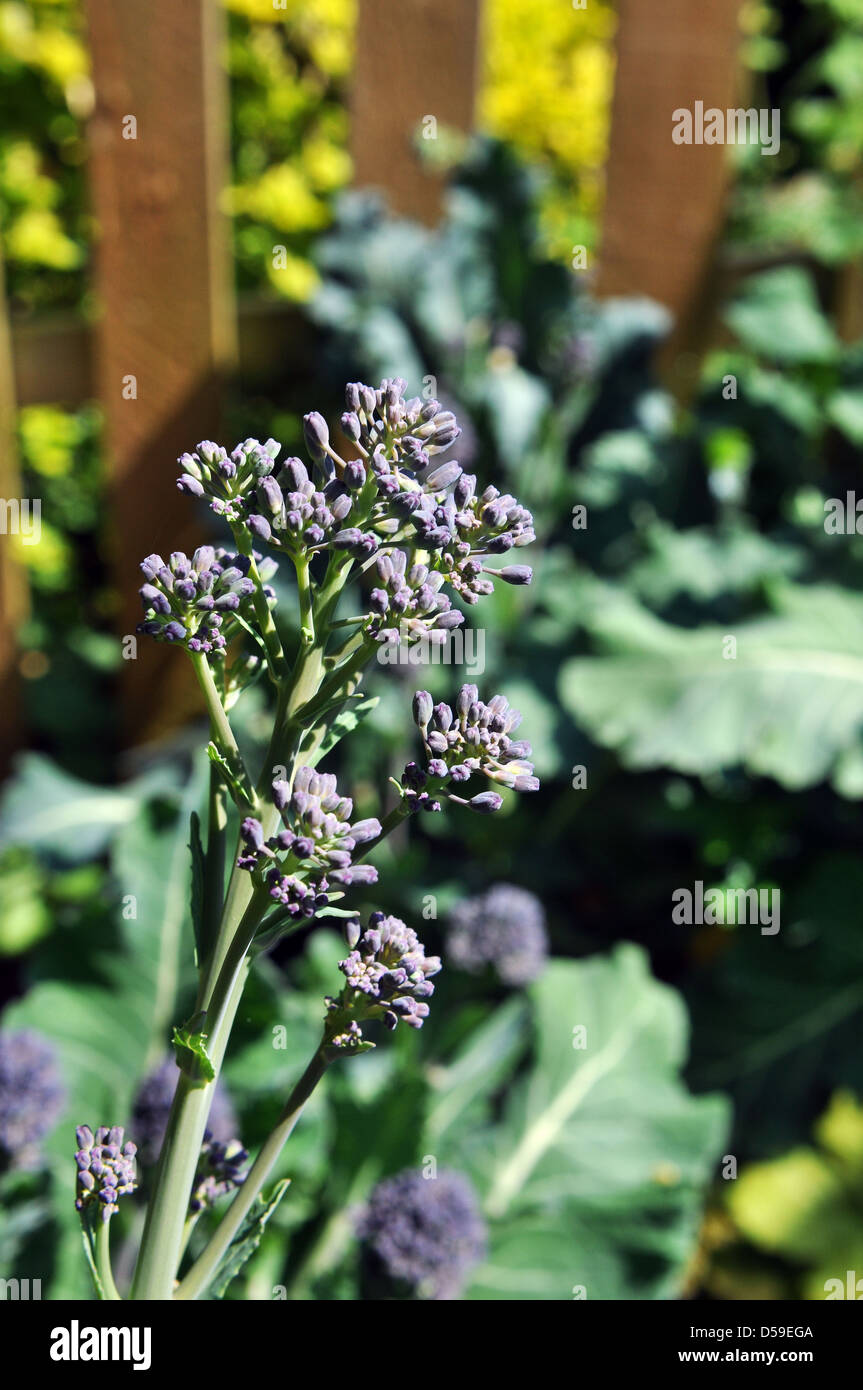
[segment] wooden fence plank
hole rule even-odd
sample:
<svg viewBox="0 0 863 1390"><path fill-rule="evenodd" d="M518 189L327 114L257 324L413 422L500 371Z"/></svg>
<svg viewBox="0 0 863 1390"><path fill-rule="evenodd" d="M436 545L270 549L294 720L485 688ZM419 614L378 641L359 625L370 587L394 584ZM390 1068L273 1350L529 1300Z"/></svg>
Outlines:
<svg viewBox="0 0 863 1390"><path fill-rule="evenodd" d="M729 178L729 151L721 144L674 144L672 114L678 107L694 111L696 102L724 110L739 105L741 71L738 54L741 0L620 0L617 45L617 64L606 197L596 286L599 296L646 295L669 307L678 325L667 360L672 364L683 348L696 348L709 324L710 283ZM684 355L679 365L683 372L695 365Z"/></svg>
<svg viewBox="0 0 863 1390"><path fill-rule="evenodd" d="M120 597L118 632L131 633L140 617L138 562L146 552L189 548L199 536L200 514L174 487L177 455L204 437L217 437L223 382L234 361L235 316L228 240L216 200L227 177L226 79L220 62L222 11L216 0L86 0L96 100L90 131L92 196L99 232L95 272L102 315L97 328L96 378L105 413L105 442L111 475L111 542ZM124 725L136 739L158 732L164 711L181 715L187 704L187 688L174 686L185 666L163 647L142 641L137 661L128 663L124 694Z"/></svg>
<svg viewBox="0 0 863 1390"><path fill-rule="evenodd" d="M426 117L442 126L468 132L473 126L477 77L480 0L401 0L396 7L391 0L360 0L353 90L351 146L357 186L381 188L394 212L431 224L439 217L443 183L424 168L414 145L419 127L434 138L434 128Z"/></svg>
<svg viewBox="0 0 863 1390"><path fill-rule="evenodd" d="M78 315L68 312L10 321L15 396L19 406L38 404L79 405L97 399L99 386L94 360L93 330ZM307 363L314 332L301 309L289 301L262 299L250 294L238 304L238 361L235 379L242 387L254 388L276 381Z"/></svg>
<svg viewBox="0 0 863 1390"><path fill-rule="evenodd" d="M14 558L9 536L6 531L8 513L5 503L11 500L21 501L21 486L17 452L17 423L10 337L7 318L2 255L0 258L0 501L4 528L0 538L0 777L8 770L9 759L21 742L22 706L17 658L17 631L28 610L28 587L25 574Z"/></svg>

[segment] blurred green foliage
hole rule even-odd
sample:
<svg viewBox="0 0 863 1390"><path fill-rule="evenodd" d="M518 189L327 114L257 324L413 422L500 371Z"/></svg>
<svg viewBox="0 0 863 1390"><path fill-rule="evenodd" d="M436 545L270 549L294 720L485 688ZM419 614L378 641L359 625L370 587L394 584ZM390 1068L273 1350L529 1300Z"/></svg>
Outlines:
<svg viewBox="0 0 863 1390"><path fill-rule="evenodd" d="M796 0L790 5L781 0L753 0L744 9L748 62L756 74L756 104L781 109L782 136L780 153L774 158L763 159L755 146L738 149L740 167L731 226L732 236L755 247L803 251L817 262L835 266L863 253L863 184L863 9L858 0Z"/></svg>
<svg viewBox="0 0 863 1390"><path fill-rule="evenodd" d="M18 419L22 495L41 502L39 545L28 545L20 534L8 537L16 558L26 570L30 586L30 612L19 633L20 657L30 729L37 745L61 755L69 767L107 777L113 752L111 679L120 664L119 646L111 631L114 600L108 581L103 524L105 502L103 465L100 455L100 411L91 405L74 411L46 405L21 408Z"/></svg>
<svg viewBox="0 0 863 1390"><path fill-rule="evenodd" d="M858 1272L863 1264L863 1235L858 1214L863 1187L863 1108L851 1093L838 1091L814 1128L815 1146L797 1148L772 1161L750 1166L729 1189L728 1208L738 1230L760 1250L782 1256L801 1271L795 1278L793 1296L818 1299L860 1299Z"/></svg>

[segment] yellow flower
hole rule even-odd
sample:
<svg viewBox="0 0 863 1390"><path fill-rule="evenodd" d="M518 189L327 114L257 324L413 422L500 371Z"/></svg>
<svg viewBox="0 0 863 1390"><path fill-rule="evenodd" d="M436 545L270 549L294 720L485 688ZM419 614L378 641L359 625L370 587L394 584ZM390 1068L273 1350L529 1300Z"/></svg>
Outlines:
<svg viewBox="0 0 863 1390"><path fill-rule="evenodd" d="M20 532L7 536L13 560L27 569L30 573L34 584L46 590L60 590L68 581L71 568L71 548L66 538L41 517L39 535L37 543L26 543L25 537Z"/></svg>
<svg viewBox="0 0 863 1390"><path fill-rule="evenodd" d="M282 297L298 302L305 302L312 296L319 284L319 278L315 269L310 263L302 258L288 252L279 257L279 264L275 265L271 259L266 262L268 279L270 283Z"/></svg>
<svg viewBox="0 0 863 1390"><path fill-rule="evenodd" d="M74 466L74 451L81 438L81 422L74 414L53 406L37 405L20 408L18 420L23 454L27 461L28 467L45 476L56 477L68 475Z"/></svg>
<svg viewBox="0 0 863 1390"><path fill-rule="evenodd" d="M235 214L245 214L284 232L315 230L326 225L329 219L328 207L311 190L302 171L292 164L282 163L270 167L256 180L228 191L228 209Z"/></svg>
<svg viewBox="0 0 863 1390"><path fill-rule="evenodd" d="M58 270L69 270L77 267L83 261L83 253L80 247L64 233L61 222L54 212L46 209L28 208L12 220L5 237L5 251L10 261L43 265Z"/></svg>

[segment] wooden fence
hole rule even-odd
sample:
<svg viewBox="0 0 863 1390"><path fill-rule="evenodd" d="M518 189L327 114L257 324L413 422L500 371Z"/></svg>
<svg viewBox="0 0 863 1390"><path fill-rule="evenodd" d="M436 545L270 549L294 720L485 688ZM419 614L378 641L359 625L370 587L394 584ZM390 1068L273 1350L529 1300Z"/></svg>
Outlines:
<svg viewBox="0 0 863 1390"><path fill-rule="evenodd" d="M216 0L86 0L96 104L90 127L89 189L99 235L92 272L100 313L94 328L63 314L19 326L0 313L0 497L20 497L14 445L16 404L100 402L104 415L113 575L119 598L117 636L133 631L139 615L137 562L143 549L180 548L194 541L192 510L172 488L151 486L154 462L173 458L198 437L219 437L220 407L228 380L252 383L264 364L301 351L296 311L260 301L235 303L227 230L217 202L228 172L227 82L218 58L224 17ZM618 64L598 292L648 294L671 307L685 335L691 335L714 268L726 175L723 148L703 146L682 151L670 139L670 111L700 99L722 108L733 104L739 80L736 40L739 0L619 0ZM482 40L481 0L359 0L351 146L358 183L380 186L398 211L430 222L439 216L441 189L418 162L413 143L417 122L432 114L441 126L471 127ZM14 632L27 610L26 586L2 535L0 549L0 764L19 746L23 733ZM157 711L195 698L157 644L143 644L120 690L126 728L140 737L158 731Z"/></svg>

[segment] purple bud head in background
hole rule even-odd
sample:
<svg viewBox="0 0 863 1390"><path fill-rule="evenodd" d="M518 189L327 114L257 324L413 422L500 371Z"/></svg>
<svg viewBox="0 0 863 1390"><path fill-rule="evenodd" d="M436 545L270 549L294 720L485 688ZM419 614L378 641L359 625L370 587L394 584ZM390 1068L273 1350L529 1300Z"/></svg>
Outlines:
<svg viewBox="0 0 863 1390"><path fill-rule="evenodd" d="M40 1143L55 1126L65 1108L66 1096L57 1065L56 1054L50 1044L33 1031L0 1033L0 1171L5 1167L28 1168L38 1164Z"/></svg>
<svg viewBox="0 0 863 1390"><path fill-rule="evenodd" d="M548 940L543 906L535 895L517 886L501 883L494 885L486 892L457 904L451 911L446 946L447 959L467 973L478 974L490 968L503 984L515 987L523 986L536 979L545 967L548 951Z"/></svg>
<svg viewBox="0 0 863 1390"><path fill-rule="evenodd" d="M412 1168L377 1183L358 1222L358 1233L362 1241L369 1276L387 1279L419 1299L458 1300L472 1271L485 1257L487 1233L475 1192L467 1178L458 1172L445 1170L431 1178Z"/></svg>

